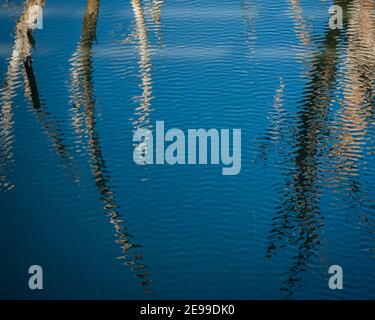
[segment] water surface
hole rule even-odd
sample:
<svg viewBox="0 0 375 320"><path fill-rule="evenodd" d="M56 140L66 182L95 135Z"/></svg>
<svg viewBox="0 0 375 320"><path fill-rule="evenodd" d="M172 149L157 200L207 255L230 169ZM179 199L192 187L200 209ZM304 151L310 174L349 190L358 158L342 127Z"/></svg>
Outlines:
<svg viewBox="0 0 375 320"><path fill-rule="evenodd" d="M375 2L371 0L332 1L292 0L287 1L255 0L181 0L55 1L32 0L25 1L0 1L0 202L1 298L17 298L214 299L344 299L375 298L375 161L374 156ZM137 166L133 160L133 132L139 128L153 129L156 121L165 121L167 128L242 128L242 170L238 176L222 176L220 166ZM40 4L44 11L43 29L28 32L25 21L28 5ZM40 264L44 271L44 291L30 291L27 285L29 265ZM344 269L344 290L329 290L328 267L339 264ZM343 7L345 24L342 30L330 30L328 10L333 3Z"/></svg>

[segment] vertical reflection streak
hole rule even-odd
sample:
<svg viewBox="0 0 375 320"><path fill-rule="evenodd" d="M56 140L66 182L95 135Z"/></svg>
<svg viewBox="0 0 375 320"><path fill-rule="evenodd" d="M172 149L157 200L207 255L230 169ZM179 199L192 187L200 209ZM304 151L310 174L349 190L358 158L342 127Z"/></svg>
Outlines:
<svg viewBox="0 0 375 320"><path fill-rule="evenodd" d="M150 45L148 31L146 22L144 9L141 0L132 0L131 3L134 16L136 32L137 44L139 56L138 67L139 65L139 76L141 80L140 87L142 90L141 96L135 96L133 99L137 105L134 114L136 118L132 121L134 132L140 129L146 129L151 130L152 128L150 117L152 110L153 89L152 72L151 74L152 68ZM141 147L145 153L147 150L148 145L147 141L143 141L133 147ZM158 7L155 8L156 4L154 4L153 13L157 12L157 15L160 16L161 2Z"/></svg>
<svg viewBox="0 0 375 320"><path fill-rule="evenodd" d="M161 14L161 10L164 3L164 0L151 0L151 13L153 21L156 31L156 35L159 41L162 41L163 36L162 35L162 31Z"/></svg>
<svg viewBox="0 0 375 320"><path fill-rule="evenodd" d="M245 23L246 44L248 48L249 52L248 54L249 56L249 60L253 60L253 56L255 52L255 44L257 37L255 28L256 22L256 17L258 9L252 4L251 0L242 0L241 3L241 8L243 19ZM250 65L253 66L251 65L255 62L251 61Z"/></svg>
<svg viewBox="0 0 375 320"><path fill-rule="evenodd" d="M1 130L0 134L1 150L0 175L0 187L10 188L13 186L6 181L6 174L7 168L13 160L13 143L14 139L13 132L13 99L16 95L16 91L20 85L20 78L22 62L26 61L27 57L30 56L31 49L31 45L29 36L31 31L28 24L29 18L29 12L32 5L44 5L44 1L29 0L25 4L20 18L16 23L14 34L15 38L11 56L9 60L5 81L5 85L1 92Z"/></svg>
<svg viewBox="0 0 375 320"><path fill-rule="evenodd" d="M20 35L21 35L18 31L19 22L16 26L15 39L11 56L9 60L7 71L5 77L5 84L0 93L0 105L1 109L0 128L0 171L0 188L10 189L13 185L7 181L6 172L10 164L14 161L13 150L13 142L14 138L13 129L13 99L16 95L16 91L20 85L20 79L22 61L21 52L22 45Z"/></svg>
<svg viewBox="0 0 375 320"><path fill-rule="evenodd" d="M23 47L24 85L25 88L24 93L32 107L31 109L34 113L38 122L42 127L44 131L50 140L53 148L60 158L61 163L63 167L72 178L75 183L79 180L76 170L72 162L72 158L67 147L64 142L63 133L59 125L59 122L48 112L46 110L41 100L34 71L32 65L33 61L32 54L32 50L35 46L35 41L33 37L32 30L26 24L22 24L21 29L23 33L23 38L25 39ZM43 9L45 5L45 0L35 0L33 1L28 1L27 8L31 8L32 6L37 5ZM26 8L25 21L29 21L30 17Z"/></svg>
<svg viewBox="0 0 375 320"><path fill-rule="evenodd" d="M288 120L291 121L291 119L288 119L288 115L287 111L284 106L284 97L285 83L281 77L280 83L274 95L274 99L272 109L269 114L270 121L270 125L267 129L265 133L264 138L265 142L260 145L262 159L265 160L269 157L268 156L272 151L276 151L285 157L283 148L281 147L281 143L289 138L289 129Z"/></svg>
<svg viewBox="0 0 375 320"><path fill-rule="evenodd" d="M19 78L19 74L23 73L24 91L25 95L30 103L39 123L51 141L53 148L59 156L63 166L72 177L73 181L77 181L78 179L76 174L66 147L63 142L63 134L57 122L45 109L40 100L35 74L32 65L32 50L35 46L35 43L29 21L35 20L33 6L37 5L43 9L45 5L45 0L30 0L25 3L22 15L16 23L15 32L15 41L11 58L9 62L5 88L3 89L2 116L1 120L2 124L1 136L6 136L5 145L1 146L5 153L5 159L13 159L12 152L11 153L13 139L12 128L13 121L12 108L12 100L16 94L16 90L20 84ZM1 161L0 172L4 171L3 161ZM21 73L21 64L24 68Z"/></svg>
<svg viewBox="0 0 375 320"><path fill-rule="evenodd" d="M152 110L151 108L152 92L152 76L151 71L152 67L150 54L150 50L147 27L145 20L144 11L140 0L133 0L131 1L135 19L139 54L140 59L138 63L139 67L139 73L141 80L142 95L134 98L140 103L135 110L135 114L139 117L133 122L134 126L134 131L141 128L150 128L150 114Z"/></svg>
<svg viewBox="0 0 375 320"><path fill-rule="evenodd" d="M304 46L309 46L311 43L311 36L304 19L303 16L303 11L299 0L289 0L290 3L292 7L292 12L294 17L295 23L295 32L298 36L301 42Z"/></svg>
<svg viewBox="0 0 375 320"><path fill-rule="evenodd" d="M342 78L343 96L340 102L342 108L334 122L336 142L332 149L331 155L332 159L332 170L335 174L331 182L336 195L340 195L344 201L350 200L350 210L353 211L354 207L359 209L359 220L364 229L369 229L370 236L374 242L374 219L372 215L367 213L374 209L373 184L362 177L367 176L366 163L369 156L373 159L374 137L374 121L375 56L375 2L370 0L356 0L349 9L351 19L348 25L348 43L345 60L346 74ZM375 251L373 247L368 250L374 255Z"/></svg>
<svg viewBox="0 0 375 320"><path fill-rule="evenodd" d="M373 114L373 105L372 96L374 88L373 80L375 77L375 5L373 1L369 0L362 0L360 1L355 1L350 9L352 19L348 26L348 44L345 63L347 67L347 76L343 80L344 95L341 104L343 108L336 123L338 134L337 144L333 147L333 155L338 157L336 171L338 175L338 182L347 185L351 180L354 184L354 179L359 176L359 161L364 155L364 147L370 124L369 120ZM349 189L356 188L353 184Z"/></svg>
<svg viewBox="0 0 375 320"><path fill-rule="evenodd" d="M140 284L146 288L145 290L149 291L149 285L151 281L149 278L148 269L142 262L143 258L140 250L141 246L137 245L132 242L132 236L128 233L126 223L121 217L115 193L113 190L112 179L109 173L103 155L99 135L96 128L95 112L96 104L94 95L92 50L93 42L96 41L96 29L99 12L100 0L87 0L86 5L85 14L83 20L82 34L76 51L71 60L71 100L73 104L73 116L72 121L77 131L81 136L85 134L87 141L87 147L89 155L92 174L94 180L100 194L100 198L104 205L104 213L109 219L115 230L116 243L120 245L123 255L117 258L123 261L124 265L134 272L135 276L140 279Z"/></svg>
<svg viewBox="0 0 375 320"><path fill-rule="evenodd" d="M321 195L320 177L321 167L321 156L327 152L327 138L330 133L330 125L328 119L328 113L336 80L338 56L339 30L326 30L324 41L320 44L317 52L312 54L309 66L308 80L299 112L297 113L296 126L293 133L296 137L290 159L286 159L292 167L285 172L286 182L280 197L280 203L272 223L273 227L269 235L269 243L267 251L268 257L272 257L279 249L285 247L288 243L295 246L296 253L293 257L290 268L285 274L286 278L281 289L286 294L285 298L292 298L296 284L302 285L302 273L307 271L309 261L313 256L317 256L320 249L321 230L323 226L323 218L320 212L319 203ZM296 21L296 32L304 45L310 44L311 38L305 29L301 14L302 10L299 6L299 1L292 1L292 7ZM349 1L337 1L341 4Z"/></svg>

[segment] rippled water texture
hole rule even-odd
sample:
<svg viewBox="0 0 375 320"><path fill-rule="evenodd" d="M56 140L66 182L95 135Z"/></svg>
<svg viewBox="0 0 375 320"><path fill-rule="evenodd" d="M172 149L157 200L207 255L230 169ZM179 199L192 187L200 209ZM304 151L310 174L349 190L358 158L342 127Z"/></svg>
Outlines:
<svg viewBox="0 0 375 320"><path fill-rule="evenodd" d="M374 141L375 65L375 0L332 1L292 0L287 1L255 0L132 0L124 1L74 0L58 1L30 0L26 1L0 1L0 202L1 298L106 298L129 299L174 298L241 298L300 299L375 298L375 145ZM140 128L154 129L156 121L165 121L166 128L242 128L242 170L238 176L222 176L220 166L157 165L137 166L133 160L133 132ZM44 271L44 291L30 291L27 285L29 265L41 265ZM344 290L329 290L328 267L339 264L344 270ZM344 13L343 30L330 30L328 8L334 4L342 6ZM36 3L44 9L43 29L28 29L29 9Z"/></svg>

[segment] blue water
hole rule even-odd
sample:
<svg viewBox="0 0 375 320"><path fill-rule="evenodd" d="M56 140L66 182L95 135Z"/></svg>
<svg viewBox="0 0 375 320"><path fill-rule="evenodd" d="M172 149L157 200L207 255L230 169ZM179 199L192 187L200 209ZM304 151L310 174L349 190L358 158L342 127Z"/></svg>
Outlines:
<svg viewBox="0 0 375 320"><path fill-rule="evenodd" d="M0 299L23 298L185 299L352 299L375 298L375 152L374 130L375 74L375 4L374 0L331 1L209 0L31 1L0 1L0 198L1 208L0 231ZM190 128L242 128L242 168L239 175L223 176L219 165L159 165L137 166L133 160L133 132L139 128L154 128L156 121L164 121L167 129L179 128L185 132ZM27 6L36 3L43 7L43 29L34 30L28 35L22 24ZM344 11L344 29L330 30L328 8L334 4L341 5ZM28 268L36 264L43 268L44 290L30 290ZM343 267L343 290L330 290L328 269L332 264Z"/></svg>

